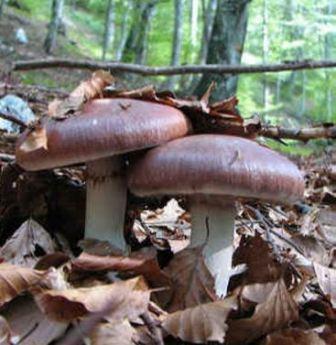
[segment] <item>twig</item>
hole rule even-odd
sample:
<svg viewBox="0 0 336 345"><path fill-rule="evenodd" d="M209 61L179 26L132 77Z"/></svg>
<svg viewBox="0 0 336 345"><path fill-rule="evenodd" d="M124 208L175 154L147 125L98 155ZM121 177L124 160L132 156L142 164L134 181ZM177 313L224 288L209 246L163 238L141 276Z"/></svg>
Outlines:
<svg viewBox="0 0 336 345"><path fill-rule="evenodd" d="M8 115L6 114L0 113L0 118L1 118L14 123L18 125L22 128L24 129L27 128L27 124L21 120L12 115Z"/></svg>
<svg viewBox="0 0 336 345"><path fill-rule="evenodd" d="M336 61L332 60L324 60L316 61L312 60L294 61L286 61L285 63L253 65L221 65L217 64L207 65L193 65L171 66L155 67L135 64L115 62L105 62L90 60L52 59L42 59L19 61L12 63L12 70L17 71L51 68L61 68L84 69L94 70L101 69L107 69L113 72L124 72L138 74L145 76L174 75L209 73L220 74L244 74L286 71L308 69L332 68L336 67Z"/></svg>

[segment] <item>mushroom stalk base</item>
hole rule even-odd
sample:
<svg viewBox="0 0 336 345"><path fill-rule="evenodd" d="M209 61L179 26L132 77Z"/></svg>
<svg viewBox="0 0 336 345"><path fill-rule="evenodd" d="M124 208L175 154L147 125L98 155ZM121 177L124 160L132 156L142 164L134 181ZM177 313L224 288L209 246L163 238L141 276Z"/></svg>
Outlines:
<svg viewBox="0 0 336 345"><path fill-rule="evenodd" d="M127 189L126 182L120 157L116 156L87 163L87 187L86 214L85 237L97 239L103 241L109 241L114 247L126 253L127 247L124 237L124 222L126 205Z"/></svg>
<svg viewBox="0 0 336 345"><path fill-rule="evenodd" d="M210 272L213 276L215 280L215 288L217 296L226 296L228 284L231 275L234 231L234 221L236 212L234 202L223 204L222 202L216 203L212 200L211 204L206 198L199 200L191 200L192 227L191 240L190 245L193 247L206 244L203 251L205 262ZM207 240L207 231L206 220L208 218L209 232Z"/></svg>

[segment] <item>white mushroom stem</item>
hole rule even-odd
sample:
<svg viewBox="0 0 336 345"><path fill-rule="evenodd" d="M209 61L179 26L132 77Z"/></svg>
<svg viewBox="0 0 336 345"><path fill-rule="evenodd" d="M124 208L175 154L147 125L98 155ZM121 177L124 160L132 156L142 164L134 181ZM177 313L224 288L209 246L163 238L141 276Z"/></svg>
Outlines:
<svg viewBox="0 0 336 345"><path fill-rule="evenodd" d="M127 187L120 156L115 156L86 163L87 164L87 187L86 214L85 237L97 239L103 241L109 241L115 247L124 252L128 249L124 237L124 222L126 205L127 191Z"/></svg>
<svg viewBox="0 0 336 345"><path fill-rule="evenodd" d="M219 199L215 197L213 201L209 195L204 197L199 197L191 198L191 209L192 221L191 246L193 247L206 244L203 252L206 264L210 272L213 276L215 280L215 289L218 296L226 296L227 289L231 273L233 248L234 228L234 221L236 211L234 201L223 204L223 202L215 202ZM207 234L206 220L208 217L209 234ZM207 235L209 236L207 240Z"/></svg>

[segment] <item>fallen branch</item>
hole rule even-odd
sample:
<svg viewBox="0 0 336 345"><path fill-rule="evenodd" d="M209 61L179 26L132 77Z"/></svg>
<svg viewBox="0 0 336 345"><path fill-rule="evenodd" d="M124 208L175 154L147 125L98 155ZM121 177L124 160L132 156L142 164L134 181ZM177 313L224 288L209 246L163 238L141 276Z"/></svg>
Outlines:
<svg viewBox="0 0 336 345"><path fill-rule="evenodd" d="M309 69L332 68L336 67L336 61L332 60L326 60L316 61L312 60L294 61L287 61L283 63L275 64L249 65L220 65L216 64L210 65L190 65L174 66L154 67L142 65L117 62L105 62L90 60L53 59L35 59L37 60L17 61L12 64L12 71L21 71L38 69L51 68L90 69L88 70L106 69L112 72L124 72L138 74L145 76L175 75L207 73L222 74L243 74L287 71Z"/></svg>
<svg viewBox="0 0 336 345"><path fill-rule="evenodd" d="M291 139L306 142L313 139L336 139L336 125L324 126L323 125L319 127L303 128L300 129L284 128L276 126L262 126L258 134L265 137L276 139Z"/></svg>
<svg viewBox="0 0 336 345"><path fill-rule="evenodd" d="M24 129L27 128L27 124L21 120L12 115L4 114L0 112L0 118L1 118L8 121L12 122L16 124L22 128Z"/></svg>

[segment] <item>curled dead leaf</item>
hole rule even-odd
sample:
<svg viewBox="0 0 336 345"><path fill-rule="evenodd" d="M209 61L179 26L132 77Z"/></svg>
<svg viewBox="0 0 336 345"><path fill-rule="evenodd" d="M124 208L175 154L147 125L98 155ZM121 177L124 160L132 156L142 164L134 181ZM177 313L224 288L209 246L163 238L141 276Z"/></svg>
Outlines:
<svg viewBox="0 0 336 345"><path fill-rule="evenodd" d="M295 328L289 328L271 334L267 336L264 345L327 345L318 335L318 334L311 330L303 330Z"/></svg>
<svg viewBox="0 0 336 345"><path fill-rule="evenodd" d="M18 149L25 153L37 150L39 149L48 150L48 142L46 129L43 125L39 124L30 130L25 139L21 144Z"/></svg>
<svg viewBox="0 0 336 345"><path fill-rule="evenodd" d="M120 281L112 284L102 285L87 288L69 289L60 291L54 290L47 290L41 293L36 293L35 298L38 304L43 311L50 319L58 321L69 321L86 315L90 313L100 312L107 304L111 312L106 314L105 319L111 321L121 320L125 318L133 320L146 311L148 306L150 295L150 291L144 288L144 283L139 277L125 281Z"/></svg>
<svg viewBox="0 0 336 345"><path fill-rule="evenodd" d="M289 323L298 319L298 307L288 292L286 286L281 278L275 285L265 301L257 306L254 313L251 318L240 319L229 321L229 328L227 338L228 344L233 345L244 345L264 335L282 328L288 325Z"/></svg>
<svg viewBox="0 0 336 345"><path fill-rule="evenodd" d="M0 306L11 300L18 295L27 290L42 280L45 276L46 272L12 265L7 263L0 263Z"/></svg>
<svg viewBox="0 0 336 345"><path fill-rule="evenodd" d="M42 252L50 254L55 252L55 245L50 235L42 226L32 219L29 219L24 222L6 242L0 249L0 256L4 258L9 263L29 267L33 267L39 259L35 254L37 247Z"/></svg>
<svg viewBox="0 0 336 345"><path fill-rule="evenodd" d="M330 268L322 265L316 262L314 262L314 268L317 278L319 284L323 292L330 297L330 300L334 308L336 307L336 289L335 291L336 283L336 269L334 268Z"/></svg>
<svg viewBox="0 0 336 345"><path fill-rule="evenodd" d="M175 255L164 271L168 274L172 282L172 296L167 309L171 312L195 306L216 300L216 295L214 289L214 280L205 264L202 252L203 246L185 249Z"/></svg>
<svg viewBox="0 0 336 345"><path fill-rule="evenodd" d="M223 300L199 305L198 306L173 313L167 316L163 322L162 327L171 335L184 341L195 343L199 343L216 342L223 343L225 339L225 335L228 328L226 320L231 310L237 308L237 297L230 297Z"/></svg>

